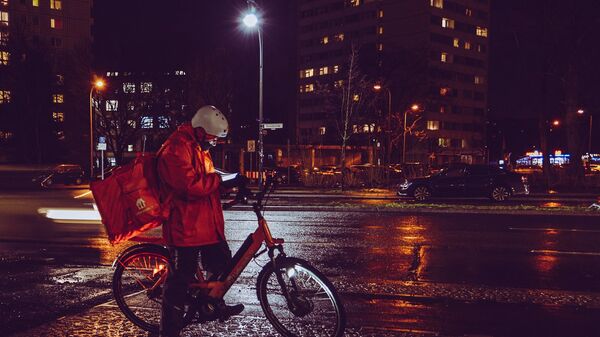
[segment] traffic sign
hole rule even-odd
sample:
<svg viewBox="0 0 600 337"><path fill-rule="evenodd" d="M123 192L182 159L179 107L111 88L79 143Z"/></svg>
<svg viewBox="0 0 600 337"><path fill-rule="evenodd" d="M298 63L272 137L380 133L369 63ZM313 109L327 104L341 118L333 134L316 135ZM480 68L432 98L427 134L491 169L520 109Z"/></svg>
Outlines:
<svg viewBox="0 0 600 337"><path fill-rule="evenodd" d="M278 129L282 129L283 127L283 123L263 123L262 125L262 129L269 129L273 130Z"/></svg>
<svg viewBox="0 0 600 337"><path fill-rule="evenodd" d="M104 136L100 136L98 142L99 143L101 144L106 143L106 137Z"/></svg>
<svg viewBox="0 0 600 337"><path fill-rule="evenodd" d="M101 143L97 144L97 150L104 151L108 150L107 149L107 144L105 143Z"/></svg>
<svg viewBox="0 0 600 337"><path fill-rule="evenodd" d="M256 152L256 141L254 140L248 140L247 143L247 152Z"/></svg>

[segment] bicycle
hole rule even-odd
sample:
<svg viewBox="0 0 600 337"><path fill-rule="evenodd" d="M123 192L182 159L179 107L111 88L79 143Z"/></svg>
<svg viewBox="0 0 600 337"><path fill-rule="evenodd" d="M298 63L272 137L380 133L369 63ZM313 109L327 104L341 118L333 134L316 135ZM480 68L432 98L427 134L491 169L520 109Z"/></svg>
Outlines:
<svg viewBox="0 0 600 337"><path fill-rule="evenodd" d="M200 265L196 274L196 280L188 287L188 303L185 311L184 320L186 325L196 322L201 323L219 319L217 301L222 299L249 263L266 252L270 260L261 270L256 280L256 293L264 314L276 330L283 336L342 336L345 330L346 320L345 311L339 296L331 282L320 272L305 260L286 256L283 249L284 239L274 238L264 217L264 208L276 185L276 179L268 178L262 191L256 194L252 207L258 221L258 226L254 233L250 234L234 255L226 273L222 275L215 275L206 279ZM117 305L127 318L140 328L156 334L159 328L162 285L166 278L168 267L168 251L161 240L142 239L143 243L137 244L127 249L118 256L113 264L115 271L113 277L113 292ZM222 207L227 209L240 202L247 203L250 195L244 194L241 189L233 200Z"/></svg>

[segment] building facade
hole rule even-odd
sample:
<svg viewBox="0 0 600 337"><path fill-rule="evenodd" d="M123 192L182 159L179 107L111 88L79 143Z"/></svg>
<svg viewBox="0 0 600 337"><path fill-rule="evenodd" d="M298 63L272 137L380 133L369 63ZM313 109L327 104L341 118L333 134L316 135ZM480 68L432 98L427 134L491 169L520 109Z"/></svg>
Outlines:
<svg viewBox="0 0 600 337"><path fill-rule="evenodd" d="M489 0L307 0L299 2L297 130L298 143L311 144L335 141L331 107L326 105L318 90L325 83L342 85L348 75L347 66L351 43L362 46L360 57L379 71L367 73L369 80L387 87L380 93L390 97L390 107L395 113L407 111L413 102L419 104L419 111L407 115L407 126L415 125L415 132L406 135L406 162L426 162L439 164L458 161L469 162L484 162L486 154L485 137L487 104L488 44L490 7ZM386 136L381 133L386 123L385 113L390 113L385 100L362 114L373 115L372 122L364 119L352 122L352 132L357 134L356 141L361 145L370 143L364 138L379 142ZM414 52L424 65L419 73L411 75L409 69L393 72L388 65L396 63L402 69L404 60L399 57L408 51ZM421 95L414 94L414 101L404 96L418 85L426 88ZM395 155L391 158L401 158L402 141L394 148Z"/></svg>
<svg viewBox="0 0 600 337"><path fill-rule="evenodd" d="M89 88L89 48L91 41L91 0L0 0L0 162L34 162L43 163L60 161L77 156L78 148L70 144L80 144L84 138L80 131L87 115L87 92Z"/></svg>

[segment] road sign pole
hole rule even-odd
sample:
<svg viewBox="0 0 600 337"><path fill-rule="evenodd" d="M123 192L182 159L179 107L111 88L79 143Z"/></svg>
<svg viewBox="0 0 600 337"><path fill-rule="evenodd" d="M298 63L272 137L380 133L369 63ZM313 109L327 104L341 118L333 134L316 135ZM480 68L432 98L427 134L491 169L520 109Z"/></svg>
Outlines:
<svg viewBox="0 0 600 337"><path fill-rule="evenodd" d="M101 179L104 180L104 150L99 151L101 152Z"/></svg>

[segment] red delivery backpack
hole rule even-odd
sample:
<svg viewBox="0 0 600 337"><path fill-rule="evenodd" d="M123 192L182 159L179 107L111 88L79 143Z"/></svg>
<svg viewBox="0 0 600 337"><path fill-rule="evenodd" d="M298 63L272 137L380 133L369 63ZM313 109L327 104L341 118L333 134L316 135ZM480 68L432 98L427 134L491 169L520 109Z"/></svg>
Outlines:
<svg viewBox="0 0 600 337"><path fill-rule="evenodd" d="M92 182L90 186L110 242L114 244L127 240L153 228L160 226L168 216L169 206L168 199L162 204L160 200L158 175L157 170L157 154L144 153L137 156L135 160L130 163L114 169L107 179Z"/></svg>

